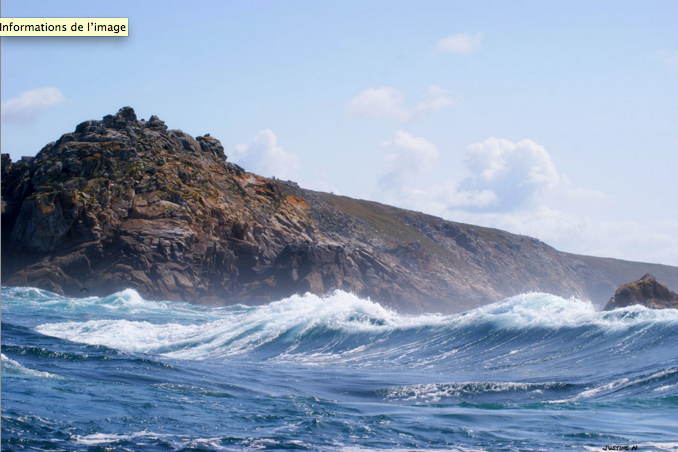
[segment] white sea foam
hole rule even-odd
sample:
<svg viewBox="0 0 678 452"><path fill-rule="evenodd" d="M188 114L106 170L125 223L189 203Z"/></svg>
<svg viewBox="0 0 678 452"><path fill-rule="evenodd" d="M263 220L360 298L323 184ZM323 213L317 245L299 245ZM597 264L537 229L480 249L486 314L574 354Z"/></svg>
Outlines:
<svg viewBox="0 0 678 452"><path fill-rule="evenodd" d="M102 433L98 433L82 436L76 436L76 442L90 446L94 446L104 444L110 444L122 441L127 441L139 438L144 438L157 439L170 436L147 431L141 431L128 434Z"/></svg>
<svg viewBox="0 0 678 452"><path fill-rule="evenodd" d="M610 329L628 328L635 325L660 321L678 325L678 310L669 309L665 310L653 310L640 306L633 306L612 311L604 312L597 309L592 303L574 298L566 299L551 294L531 293L512 297L500 302L487 305L461 315L470 323L479 323L491 321L500 327L515 329L519 329L536 326L553 328L587 326L598 326Z"/></svg>
<svg viewBox="0 0 678 452"><path fill-rule="evenodd" d="M132 289L127 289L105 297L68 298L42 290L24 287L3 288L3 309L17 308L25 312L38 312L42 314L48 314L52 312L61 315L65 313L83 313L93 315L123 317L131 315L152 316L164 316L171 315L177 318L202 319L210 320L218 315L219 309L211 309L186 303L163 301L153 301L145 300L139 293Z"/></svg>
<svg viewBox="0 0 678 452"><path fill-rule="evenodd" d="M319 297L311 294L297 295L264 306L238 311L219 311L219 320L199 324L157 323L113 319L45 324L35 327L38 332L68 340L138 352L167 354L174 357L199 359L206 357L244 353L277 339L288 332L292 332L287 340L292 344L297 336L315 327L320 326L350 332L377 332L400 328L414 328L439 323L443 317L434 315L404 317L377 304L344 292L337 292L329 297Z"/></svg>
<svg viewBox="0 0 678 452"><path fill-rule="evenodd" d="M582 399L594 397L602 392L607 392L616 389L625 385L630 381L629 378L622 378L611 382L595 386L591 388L588 388L575 396L568 401L574 401Z"/></svg>
<svg viewBox="0 0 678 452"><path fill-rule="evenodd" d="M566 399L550 401L549 403L562 403L575 402L596 397L600 395L608 395L628 387L633 386L646 388L651 384L656 382L661 378L678 374L678 367L674 366L666 369L636 376L619 378L609 382L591 386L586 388L582 391L575 395ZM653 392L660 391L666 391L676 387L675 383L674 385L667 385L654 389Z"/></svg>
<svg viewBox="0 0 678 452"><path fill-rule="evenodd" d="M51 373L28 368L0 353L2 373L7 376L18 376L24 378L28 377L47 378L62 379L65 377Z"/></svg>
<svg viewBox="0 0 678 452"><path fill-rule="evenodd" d="M210 450L233 450L233 447L226 447L221 444L223 440L223 437L201 438L196 438L191 435L178 435L162 434L146 430L127 434L119 433L96 433L88 435L74 437L77 443L87 446L92 446L113 445L125 441L137 441L137 445L139 445L138 441L149 440L158 440L170 443L173 450L198 449L208 448ZM268 439L258 439L250 438L243 441L246 449L262 449L268 446L281 444L279 441ZM290 441L297 444L303 445L302 441Z"/></svg>
<svg viewBox="0 0 678 452"><path fill-rule="evenodd" d="M2 287L3 297L5 297L3 304L13 298L18 299L24 304L27 300L36 300L49 301L57 299L66 299L66 298L48 291L31 287ZM11 299L7 300L7 298Z"/></svg>
<svg viewBox="0 0 678 452"><path fill-rule="evenodd" d="M561 388L565 384L555 382L539 383L498 382L484 381L486 382L465 382L443 383L421 384L393 387L385 390L385 398L400 401L409 401L419 403L434 403L446 398L458 398L464 396L478 395L488 393L529 392L541 393L544 390Z"/></svg>
<svg viewBox="0 0 678 452"><path fill-rule="evenodd" d="M348 360L370 348L362 344L338 351L325 344L305 355L296 352L299 338L317 328L349 334L378 334L401 330L431 329L440 334L470 327L490 326L494 331L509 331L545 328L555 329L588 326L608 331L616 331L640 325L650 326L658 322L672 327L678 324L678 310L653 311L640 307L633 307L611 312L598 312L592 304L575 299L567 300L550 294L524 294L461 314L448 316L430 314L414 316L401 315L374 302L340 291L324 297L309 294L297 295L259 307L206 308L180 303L146 301L133 290L129 290L101 299L68 300L68 303L90 303L90 308L114 312L153 313L152 322L112 318L75 322L44 324L35 328L40 333L87 344L101 345L128 351L159 354L188 359L202 359L246 353L276 340L286 347L281 356L295 352L295 359L305 359L310 363L336 359L340 355ZM403 356L413 356L425 343L399 344L390 350L393 356L401 348ZM440 350L439 354L420 365L426 365L438 361L442 355L451 356L456 350ZM620 351L635 339L631 336L621 345Z"/></svg>
<svg viewBox="0 0 678 452"><path fill-rule="evenodd" d="M263 306L252 308L262 318L280 315L317 322L326 321L349 328L359 327L363 331L367 323L356 322L352 315L365 315L371 318L373 327L406 328L451 324L460 325L491 321L500 326L512 328L538 325L556 327L592 324L604 326L625 326L645 322L662 321L678 323L678 310L651 310L638 305L609 312L601 312L591 303L573 298L565 299L551 294L537 293L522 294L457 315L448 316L429 314L414 316L405 316L384 308L379 304L342 291L337 291L327 296L321 297L310 294L297 295ZM229 316L235 309L207 308L184 303L146 300L131 288L106 297L66 298L35 288L2 288L9 296L7 302L11 303L17 298L25 306L27 300L44 307L54 306L59 309L105 309L110 312L121 311L125 313L164 313L168 315L191 312L203 315L207 318ZM238 304L234 312L244 312L248 307Z"/></svg>
<svg viewBox="0 0 678 452"><path fill-rule="evenodd" d="M665 385L660 387L653 390L653 392L660 392L669 391L667 390L678 388L678 384L675 384L671 385Z"/></svg>

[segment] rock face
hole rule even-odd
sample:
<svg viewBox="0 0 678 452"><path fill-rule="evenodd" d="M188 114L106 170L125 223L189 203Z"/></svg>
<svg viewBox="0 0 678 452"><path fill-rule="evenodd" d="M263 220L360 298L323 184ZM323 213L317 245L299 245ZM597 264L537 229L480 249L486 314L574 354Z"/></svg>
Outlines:
<svg viewBox="0 0 678 452"><path fill-rule="evenodd" d="M195 138L178 130L169 130L161 119L138 120L132 108L126 107L100 121L85 121L55 142L47 144L36 156L13 163L7 154L2 155L2 285L38 287L69 296L79 296L85 286L91 295L105 295L130 287L146 298L213 304L265 303L299 292L323 293L341 288L405 312L458 312L531 290L604 301L620 283L646 265L562 253L537 240L496 230L451 222L423 214L371 202L302 189L295 183L261 177L227 161L221 142L207 134ZM653 266L671 281L678 283L678 268Z"/></svg>
<svg viewBox="0 0 678 452"><path fill-rule="evenodd" d="M604 308L605 312L615 309L635 305L641 305L653 309L665 309L667 308L678 309L678 294L670 290L663 284L657 281L655 277L649 274L645 274L642 278L636 281L622 285L616 292Z"/></svg>

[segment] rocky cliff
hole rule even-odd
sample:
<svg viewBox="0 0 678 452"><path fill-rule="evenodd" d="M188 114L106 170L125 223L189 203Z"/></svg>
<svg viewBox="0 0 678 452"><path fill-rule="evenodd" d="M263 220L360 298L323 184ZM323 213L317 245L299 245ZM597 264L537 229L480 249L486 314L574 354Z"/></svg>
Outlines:
<svg viewBox="0 0 678 452"><path fill-rule="evenodd" d="M605 311L636 305L641 305L653 309L678 309L678 294L668 289L667 286L657 281L655 277L646 273L643 277L636 281L622 285L616 292L604 308Z"/></svg>
<svg viewBox="0 0 678 452"><path fill-rule="evenodd" d="M558 251L536 239L487 228L471 226L381 204L302 189L295 183L261 177L227 161L222 144L210 135L193 137L178 130L169 130L161 119L138 120L132 108L126 107L100 121L85 121L32 157L13 163L7 154L2 155L2 285L35 286L70 296L106 295L130 286L149 299L168 299L210 304L264 303L298 292L322 293L336 289L351 291L405 312L458 312L531 290L590 299L602 304L631 272L660 271L671 284L678 285L678 268L571 255Z"/></svg>

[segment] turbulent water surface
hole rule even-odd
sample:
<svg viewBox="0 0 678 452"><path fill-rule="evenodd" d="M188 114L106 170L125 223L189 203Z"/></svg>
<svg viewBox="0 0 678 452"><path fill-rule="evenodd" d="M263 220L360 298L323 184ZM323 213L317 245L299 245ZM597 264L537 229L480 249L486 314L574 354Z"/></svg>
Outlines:
<svg viewBox="0 0 678 452"><path fill-rule="evenodd" d="M544 294L526 294L456 316L401 316L374 303L342 292L323 298L311 295L295 296L264 306L201 307L180 303L146 301L131 289L102 298L71 299L33 288L2 288L2 450L231 450L254 449L312 450L434 449L447 450L597 450L617 446L650 450L678 450L678 310L653 311L637 307L602 313L588 303Z"/></svg>

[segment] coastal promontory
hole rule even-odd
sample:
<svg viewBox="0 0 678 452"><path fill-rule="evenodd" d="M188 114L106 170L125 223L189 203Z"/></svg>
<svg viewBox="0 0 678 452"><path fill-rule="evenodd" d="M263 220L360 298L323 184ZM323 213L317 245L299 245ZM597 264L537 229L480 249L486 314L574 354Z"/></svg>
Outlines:
<svg viewBox="0 0 678 452"><path fill-rule="evenodd" d="M534 238L451 221L374 202L303 189L294 182L259 176L229 161L219 140L207 134L195 137L176 129L172 130L157 116L139 120L131 107L123 107L117 114L83 122L33 156L12 162L7 153L2 155L2 285L7 286L34 286L68 296L105 295L131 287L147 298L222 305L267 303L295 293L324 293L341 288L404 312L459 312L521 293L535 291L605 303L618 286L635 275L652 271L673 287L678 286L678 268L563 253Z"/></svg>

